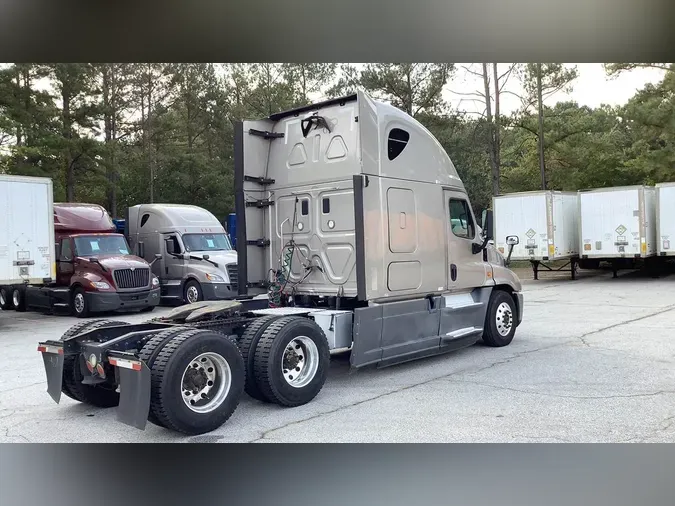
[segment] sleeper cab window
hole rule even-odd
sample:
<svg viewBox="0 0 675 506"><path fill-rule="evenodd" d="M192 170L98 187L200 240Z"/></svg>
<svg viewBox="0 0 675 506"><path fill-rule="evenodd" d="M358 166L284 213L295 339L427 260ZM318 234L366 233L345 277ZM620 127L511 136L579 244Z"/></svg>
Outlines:
<svg viewBox="0 0 675 506"><path fill-rule="evenodd" d="M143 227L148 220L150 216L149 214L146 214L142 216L140 226Z"/></svg>
<svg viewBox="0 0 675 506"><path fill-rule="evenodd" d="M475 229L471 212L467 201L459 199L449 199L449 207L451 227L453 234L458 237L470 239L474 239L475 235Z"/></svg>
<svg viewBox="0 0 675 506"><path fill-rule="evenodd" d="M390 161L398 157L403 151L407 145L410 136L408 132L398 128L393 128L390 132L388 138L388 157Z"/></svg>

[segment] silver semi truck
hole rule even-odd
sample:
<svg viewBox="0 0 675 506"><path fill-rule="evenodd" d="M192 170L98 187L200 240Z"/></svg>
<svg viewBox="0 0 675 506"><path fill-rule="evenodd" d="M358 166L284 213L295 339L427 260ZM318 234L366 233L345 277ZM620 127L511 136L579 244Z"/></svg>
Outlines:
<svg viewBox="0 0 675 506"><path fill-rule="evenodd" d="M126 223L126 231L131 246L141 257L152 260L158 255L162 257L153 264L153 272L160 281L162 299L192 303L204 300L220 300L236 298L237 292L237 253L233 248L223 226L213 214L198 206L170 204L141 204L129 208Z"/></svg>
<svg viewBox="0 0 675 506"><path fill-rule="evenodd" d="M326 380L331 350L350 349L352 366L389 365L467 347L482 339L487 346L502 347L510 344L523 315L522 285L491 244L492 212L484 212L480 229L464 187L450 158L430 132L403 111L361 93L238 124L235 131L235 174L238 264L238 300L193 303L175 309L167 316L138 325L103 320L73 327L60 339L40 343L48 378L48 392L57 403L62 394L97 406L116 406L119 421L142 429L150 422L186 434L201 434L218 428L233 414L244 391L255 399L289 407L307 404L319 394Z"/></svg>

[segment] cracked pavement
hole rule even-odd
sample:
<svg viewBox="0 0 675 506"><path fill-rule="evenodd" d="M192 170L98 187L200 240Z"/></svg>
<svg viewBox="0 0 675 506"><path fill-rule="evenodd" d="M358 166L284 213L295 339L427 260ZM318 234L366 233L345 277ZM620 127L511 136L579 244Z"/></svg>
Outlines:
<svg viewBox="0 0 675 506"><path fill-rule="evenodd" d="M77 321L73 318L46 316L34 313L0 312L0 442L502 442L675 442L675 275L654 279L629 272L614 280L609 273L584 273L577 281L543 275L536 283L524 270L525 319L510 347L495 349L479 345L448 354L383 369L349 370L348 354L334 355L327 383L317 398L307 405L291 409L260 403L245 396L231 419L214 433L189 438L149 424L144 432L116 423L114 409L104 410L82 405L65 398L56 406L47 395L42 360L36 349L38 339L57 338ZM132 322L147 320L147 315L119 315L114 318ZM161 307L156 314L169 311Z"/></svg>

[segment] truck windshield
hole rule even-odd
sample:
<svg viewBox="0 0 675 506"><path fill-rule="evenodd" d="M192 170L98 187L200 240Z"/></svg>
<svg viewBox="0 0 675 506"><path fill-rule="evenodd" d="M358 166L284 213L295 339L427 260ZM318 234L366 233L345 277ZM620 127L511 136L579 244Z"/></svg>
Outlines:
<svg viewBox="0 0 675 506"><path fill-rule="evenodd" d="M187 252L196 251L213 251L232 250L231 244L228 238L225 234L222 233L218 234L185 234L182 237Z"/></svg>
<svg viewBox="0 0 675 506"><path fill-rule="evenodd" d="M74 238L76 254L81 257L88 257L106 255L129 255L129 248L125 238L117 235L99 235L97 236L79 236Z"/></svg>

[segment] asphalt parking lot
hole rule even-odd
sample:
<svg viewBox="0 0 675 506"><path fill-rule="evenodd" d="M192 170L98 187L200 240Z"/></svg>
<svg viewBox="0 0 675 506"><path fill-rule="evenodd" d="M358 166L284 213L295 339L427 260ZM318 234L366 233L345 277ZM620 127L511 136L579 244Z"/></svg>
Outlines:
<svg viewBox="0 0 675 506"><path fill-rule="evenodd" d="M630 272L612 280L611 274L582 275L577 281L547 277L536 282L524 271L525 317L512 345L496 350L479 345L454 353L379 370L349 371L347 355L334 356L326 385L318 397L307 405L290 409L264 404L245 397L228 423L211 434L187 438L150 424L144 432L119 424L115 419L115 409L101 410L76 403L65 397L58 406L47 395L42 360L36 349L38 340L59 337L77 319L0 311L0 442L675 442L675 275L654 279ZM114 317L131 322L147 320L148 315L123 315ZM153 316L169 311L161 308Z"/></svg>

